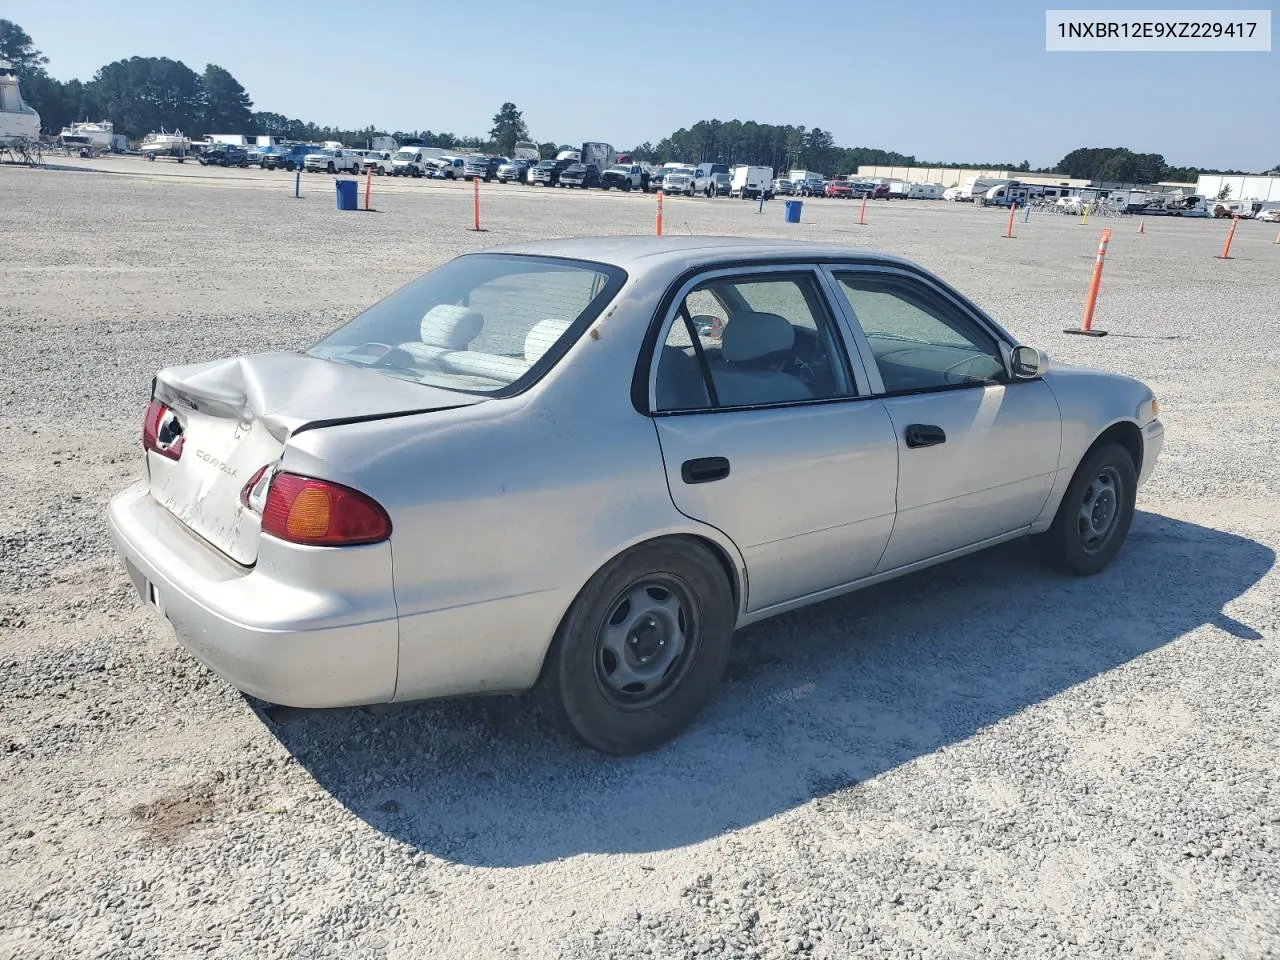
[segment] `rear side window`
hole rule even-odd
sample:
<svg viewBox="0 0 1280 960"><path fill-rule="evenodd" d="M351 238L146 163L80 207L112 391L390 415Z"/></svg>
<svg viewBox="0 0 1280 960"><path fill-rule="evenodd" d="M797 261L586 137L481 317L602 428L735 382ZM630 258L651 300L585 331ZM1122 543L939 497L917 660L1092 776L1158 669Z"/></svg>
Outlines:
<svg viewBox="0 0 1280 960"><path fill-rule="evenodd" d="M682 300L658 359L655 387L656 410L663 412L734 408L796 403L852 396L854 391L845 355L826 305L811 275L772 274L707 280L690 291Z"/></svg>

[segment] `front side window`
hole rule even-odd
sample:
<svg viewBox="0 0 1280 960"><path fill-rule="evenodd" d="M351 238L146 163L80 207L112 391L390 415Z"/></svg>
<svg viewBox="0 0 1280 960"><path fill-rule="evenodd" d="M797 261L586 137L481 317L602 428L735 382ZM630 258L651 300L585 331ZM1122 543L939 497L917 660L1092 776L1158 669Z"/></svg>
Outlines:
<svg viewBox="0 0 1280 960"><path fill-rule="evenodd" d="M655 389L656 410L665 412L714 408L730 408L824 400L854 395L852 380L831 318L811 275L768 274L743 277L717 278L700 283L682 299L658 360Z"/></svg>
<svg viewBox="0 0 1280 960"><path fill-rule="evenodd" d="M1003 382L1007 373L996 341L940 294L919 282L890 274L836 273L837 282L865 335L887 392L906 392Z"/></svg>
<svg viewBox="0 0 1280 960"><path fill-rule="evenodd" d="M581 261L522 256L478 254L457 258L396 291L308 350L307 354L350 365L371 367L388 375L442 388L491 395L515 393L536 381L619 291L626 274L614 267Z"/></svg>

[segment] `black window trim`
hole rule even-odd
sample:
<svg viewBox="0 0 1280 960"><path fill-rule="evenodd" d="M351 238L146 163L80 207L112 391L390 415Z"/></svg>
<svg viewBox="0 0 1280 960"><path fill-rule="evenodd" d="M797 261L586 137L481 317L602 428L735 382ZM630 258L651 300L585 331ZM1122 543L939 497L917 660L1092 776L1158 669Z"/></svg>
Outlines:
<svg viewBox="0 0 1280 960"><path fill-rule="evenodd" d="M641 371L645 370L643 405L637 405L638 411L649 417L663 417L797 407L875 399L871 383L847 335L846 326L824 283L818 261L809 258L796 260L738 261L704 266L687 271L669 288L650 324L633 379L633 405L636 401L636 388ZM735 277L757 275L806 280L812 284L811 292L830 326L836 349L853 393L843 396L728 406L719 406L714 383L684 301L703 281L714 280L732 282ZM657 341L682 315L685 319L712 406L665 411L656 409L656 377L661 355ZM682 292L678 306L672 311L676 298ZM812 308L811 298L806 296L806 303Z"/></svg>
<svg viewBox="0 0 1280 960"><path fill-rule="evenodd" d="M815 269L822 278L831 270L843 268L893 270L924 281L942 292L999 341L1011 349L1019 342L963 294L919 266L908 261L892 262L880 256L851 254L823 254L800 256L773 256L766 258L734 257L690 267L677 274L668 285L651 318L633 369L631 388L632 407L641 415L654 416L650 402L655 370L654 363L659 337L665 331L667 318L677 295L691 279L709 273L787 266ZM833 309L840 313L840 326L846 337L855 336L841 307L832 300L832 294L827 290L827 299ZM864 355L859 351L858 366L863 367L862 375L869 378L873 372L865 370ZM848 399L855 400L880 399L882 392ZM832 401L806 401L811 403Z"/></svg>
<svg viewBox="0 0 1280 960"><path fill-rule="evenodd" d="M1013 377L1010 367L1010 352L1018 342L979 309L956 291L931 276L888 264L868 264L862 265L831 263L825 269L832 283L833 293L841 298L840 309L849 309L845 320L851 328L859 350L863 355L863 363L879 382L878 397L889 398L981 388L993 385L1011 386L1023 382ZM885 386L869 344L855 312L840 287L839 275L845 273L879 274L896 277L909 284L915 283L940 299L993 344L1001 361L1003 375L999 380L951 384L895 390L889 390Z"/></svg>

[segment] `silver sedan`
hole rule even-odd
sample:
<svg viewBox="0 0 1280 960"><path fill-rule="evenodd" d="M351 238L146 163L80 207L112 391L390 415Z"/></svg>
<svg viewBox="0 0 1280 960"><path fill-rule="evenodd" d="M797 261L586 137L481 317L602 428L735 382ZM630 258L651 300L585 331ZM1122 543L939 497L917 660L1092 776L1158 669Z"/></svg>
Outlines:
<svg viewBox="0 0 1280 960"><path fill-rule="evenodd" d="M112 537L141 596L167 619L184 647L239 689L278 704L323 707L543 688L570 728L593 747L620 754L655 747L689 724L714 691L737 627L1028 534L1054 566L1076 575L1104 569L1126 540L1138 487L1152 471L1164 438L1154 394L1127 376L1057 365L1018 341L963 295L912 263L842 247L732 238L614 238L538 242L459 257L403 287L303 353L271 353L160 370L142 428L148 479L109 504Z"/></svg>

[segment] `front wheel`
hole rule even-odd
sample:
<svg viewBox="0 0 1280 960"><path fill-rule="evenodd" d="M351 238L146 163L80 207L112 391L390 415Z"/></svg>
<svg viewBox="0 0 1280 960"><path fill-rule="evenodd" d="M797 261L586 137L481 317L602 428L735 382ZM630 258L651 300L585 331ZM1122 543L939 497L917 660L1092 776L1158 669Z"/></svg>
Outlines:
<svg viewBox="0 0 1280 960"><path fill-rule="evenodd" d="M1064 572L1082 576L1098 573L1110 563L1126 539L1133 518L1137 481L1135 465L1130 454L1122 445L1112 443L1098 447L1083 460L1064 495L1052 527L1037 538L1040 553L1051 565Z"/></svg>
<svg viewBox="0 0 1280 960"><path fill-rule="evenodd" d="M735 619L733 592L724 568L708 548L688 538L671 538L640 545L616 558L596 573L578 595L555 636L543 680L555 706L577 736L590 746L608 753L629 754L652 749L671 739L691 723L709 699L727 663Z"/></svg>

